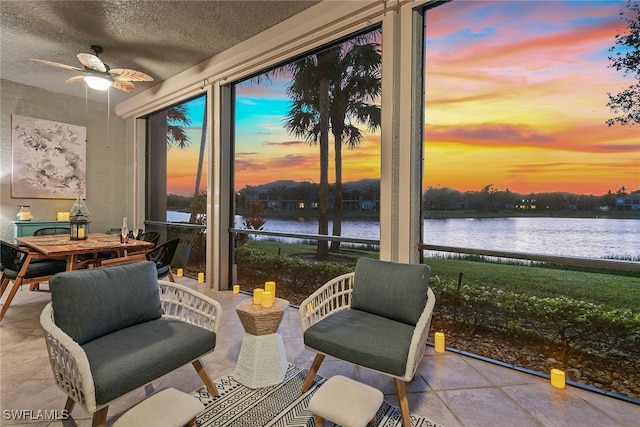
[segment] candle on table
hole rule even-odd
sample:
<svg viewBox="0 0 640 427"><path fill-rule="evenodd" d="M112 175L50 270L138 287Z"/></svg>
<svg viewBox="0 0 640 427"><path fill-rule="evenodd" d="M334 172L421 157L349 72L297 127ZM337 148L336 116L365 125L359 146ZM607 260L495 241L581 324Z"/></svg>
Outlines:
<svg viewBox="0 0 640 427"><path fill-rule="evenodd" d="M435 335L435 342L434 346L436 352L441 353L445 351L445 338L444 333L440 332L436 332Z"/></svg>
<svg viewBox="0 0 640 427"><path fill-rule="evenodd" d="M79 228L78 231L78 239L83 239L85 236L85 230L83 228Z"/></svg>
<svg viewBox="0 0 640 427"><path fill-rule="evenodd" d="M273 303L273 299L272 294L271 292L266 291L262 293L261 304L262 307L267 308L271 307Z"/></svg>
<svg viewBox="0 0 640 427"><path fill-rule="evenodd" d="M238 294L240 290L240 286L238 285L233 285L233 294Z"/></svg>
<svg viewBox="0 0 640 427"><path fill-rule="evenodd" d="M203 283L204 281L204 276L205 276L203 272L199 272L201 273L198 273L198 283Z"/></svg>
<svg viewBox="0 0 640 427"><path fill-rule="evenodd" d="M555 369L551 369L550 381L551 381L552 386L556 388L563 389L565 388L565 374L562 370L553 368Z"/></svg>
<svg viewBox="0 0 640 427"><path fill-rule="evenodd" d="M268 281L266 282L265 283L265 292L270 292L272 303L275 299L276 289L276 283L273 281Z"/></svg>
<svg viewBox="0 0 640 427"><path fill-rule="evenodd" d="M184 272L183 268L178 268L177 271L177 275L178 277L182 277L184 273Z"/></svg>
<svg viewBox="0 0 640 427"><path fill-rule="evenodd" d="M264 292L264 289L258 288L256 289L254 289L253 303L259 305L261 304L263 292Z"/></svg>

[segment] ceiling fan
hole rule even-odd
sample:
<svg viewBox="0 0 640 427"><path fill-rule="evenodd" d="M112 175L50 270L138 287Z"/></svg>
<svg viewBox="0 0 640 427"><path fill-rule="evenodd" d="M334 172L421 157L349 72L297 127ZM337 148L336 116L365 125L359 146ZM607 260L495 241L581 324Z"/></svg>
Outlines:
<svg viewBox="0 0 640 427"><path fill-rule="evenodd" d="M70 78L65 82L70 83L76 83L85 81L89 87L99 90L106 90L111 86L122 91L130 93L134 91L135 87L132 81L153 81L153 78L146 74L137 70L122 68L116 69L112 69L100 60L99 56L103 51L102 47L96 45L92 45L91 50L94 54L84 53L77 54L77 58L84 67L82 68L40 59L31 58L32 60L53 66L85 73L87 75L75 76Z"/></svg>

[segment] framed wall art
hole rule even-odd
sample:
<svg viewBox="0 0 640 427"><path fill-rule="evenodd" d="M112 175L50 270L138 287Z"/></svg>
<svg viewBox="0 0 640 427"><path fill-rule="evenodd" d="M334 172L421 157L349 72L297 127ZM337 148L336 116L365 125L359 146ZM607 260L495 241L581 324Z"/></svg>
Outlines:
<svg viewBox="0 0 640 427"><path fill-rule="evenodd" d="M86 198L86 127L12 114L12 198L41 198L64 199Z"/></svg>

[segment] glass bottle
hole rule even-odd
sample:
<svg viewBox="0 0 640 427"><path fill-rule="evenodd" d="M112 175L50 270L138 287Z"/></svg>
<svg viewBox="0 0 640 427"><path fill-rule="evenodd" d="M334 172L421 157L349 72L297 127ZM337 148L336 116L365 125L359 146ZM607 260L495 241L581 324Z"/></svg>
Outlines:
<svg viewBox="0 0 640 427"><path fill-rule="evenodd" d="M128 243L128 238L129 238L128 234L129 234L127 223L127 217L123 218L123 222L121 230L121 243Z"/></svg>

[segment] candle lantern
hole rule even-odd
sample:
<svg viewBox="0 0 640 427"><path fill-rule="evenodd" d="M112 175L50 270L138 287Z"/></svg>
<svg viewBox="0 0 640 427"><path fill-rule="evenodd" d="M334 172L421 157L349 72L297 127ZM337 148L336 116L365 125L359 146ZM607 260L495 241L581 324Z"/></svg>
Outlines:
<svg viewBox="0 0 640 427"><path fill-rule="evenodd" d="M75 216L70 218L70 240L86 240L88 236L89 231L88 227L89 225L89 221L86 217L82 216Z"/></svg>
<svg viewBox="0 0 640 427"><path fill-rule="evenodd" d="M70 211L70 240L85 240L88 238L89 230L89 222L88 218L89 212L87 207L83 200L79 196Z"/></svg>

